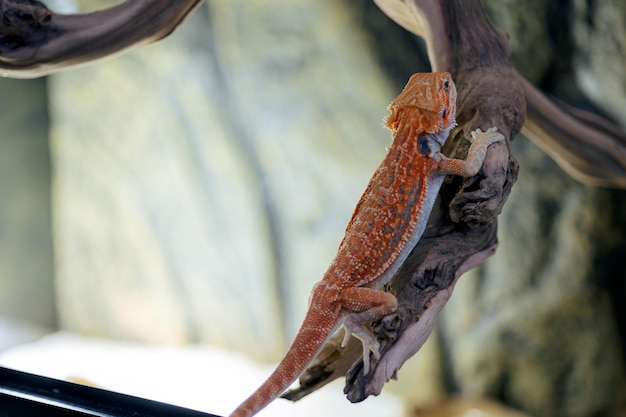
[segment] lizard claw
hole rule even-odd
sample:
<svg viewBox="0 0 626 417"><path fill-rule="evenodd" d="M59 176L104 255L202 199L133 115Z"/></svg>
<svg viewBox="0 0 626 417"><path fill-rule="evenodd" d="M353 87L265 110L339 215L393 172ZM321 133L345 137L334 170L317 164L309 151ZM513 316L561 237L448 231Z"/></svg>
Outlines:
<svg viewBox="0 0 626 417"><path fill-rule="evenodd" d="M352 335L347 326L344 325L343 328L345 332L340 346L342 347L340 348L345 348L347 345L351 336Z"/></svg>
<svg viewBox="0 0 626 417"><path fill-rule="evenodd" d="M477 139L477 137L483 134L497 133L497 127L495 127L495 126L488 129L484 132L479 128L474 131L473 131L469 134L471 135L471 139L470 141L472 142Z"/></svg>
<svg viewBox="0 0 626 417"><path fill-rule="evenodd" d="M370 361L370 351L376 360L380 360L380 345L378 341L370 334L368 334L367 340L361 339L363 346L363 374L366 375L369 373Z"/></svg>
<svg viewBox="0 0 626 417"><path fill-rule="evenodd" d="M369 373L370 359L370 351L376 360L380 360L380 344L368 328L362 325L359 325L348 320L344 322L344 328L345 332L341 347L345 347L349 340L352 334L362 342L363 350L363 362L364 366L363 371L365 376Z"/></svg>

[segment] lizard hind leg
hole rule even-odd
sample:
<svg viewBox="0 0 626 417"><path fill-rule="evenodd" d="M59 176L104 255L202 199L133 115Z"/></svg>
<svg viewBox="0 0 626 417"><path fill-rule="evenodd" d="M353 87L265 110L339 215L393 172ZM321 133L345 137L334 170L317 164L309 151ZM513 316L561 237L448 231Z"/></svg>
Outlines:
<svg viewBox="0 0 626 417"><path fill-rule="evenodd" d="M363 345L363 352L364 374L368 375L370 364L370 351L376 359L380 358L379 348L381 346L367 325L370 322L378 319L396 310L398 304L395 296L384 291L361 287L351 287L343 290L341 295L342 299L341 303L347 314L343 324L345 331L345 335L342 344L342 348L346 345L351 335L353 335L361 341Z"/></svg>
<svg viewBox="0 0 626 417"><path fill-rule="evenodd" d="M379 353L380 344L368 327L364 324L358 324L355 320L351 320L352 316L347 316L343 324L345 331L345 335L341 346L344 347L346 346L350 336L354 336L362 342L363 354L363 371L365 376L369 373L370 361L370 351L376 359L380 359L380 351Z"/></svg>

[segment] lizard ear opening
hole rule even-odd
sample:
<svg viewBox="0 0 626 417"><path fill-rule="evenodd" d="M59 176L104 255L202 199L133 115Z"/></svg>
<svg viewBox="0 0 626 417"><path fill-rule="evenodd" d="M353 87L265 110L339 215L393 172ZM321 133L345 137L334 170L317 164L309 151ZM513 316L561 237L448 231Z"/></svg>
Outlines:
<svg viewBox="0 0 626 417"><path fill-rule="evenodd" d="M422 136L423 137L419 137L418 141L419 149L420 153L425 156L430 156L431 152L430 144L427 138Z"/></svg>

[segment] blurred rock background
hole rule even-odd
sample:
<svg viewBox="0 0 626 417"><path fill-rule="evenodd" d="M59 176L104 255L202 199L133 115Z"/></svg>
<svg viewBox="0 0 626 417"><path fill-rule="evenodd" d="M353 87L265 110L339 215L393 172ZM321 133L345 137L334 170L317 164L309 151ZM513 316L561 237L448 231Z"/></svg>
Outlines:
<svg viewBox="0 0 626 417"><path fill-rule="evenodd" d="M306 310L309 290L330 263L354 205L391 139L382 126L386 106L413 72L428 70L422 43L390 21L369 1L209 0L167 39L108 60L36 80L0 80L0 292L0 316L45 327L66 329L83 334L162 344L205 343L241 351L259 360L279 360ZM440 321L436 334L390 386L415 404L425 404L455 393L490 397L535 416L600 416L616 414L625 404L624 360L626 279L626 192L588 187L572 181L534 145L520 136L512 146L521 166L520 178L500 219L500 251L485 265L462 278ZM485 0L485 5L495 24L509 33L514 63L532 82L564 101L603 114L626 127L626 6L624 2ZM112 2L84 1L82 10L108 7Z"/></svg>
<svg viewBox="0 0 626 417"><path fill-rule="evenodd" d="M41 332L10 330L15 327L1 317L9 317L29 327L51 328L57 324L54 282L53 248L51 229L51 191L50 187L51 161L48 139L49 129L47 102L46 80L41 79L24 82L5 78L0 78L0 195L0 348L8 346L11 342L8 334L19 334L19 341L26 341L37 336Z"/></svg>

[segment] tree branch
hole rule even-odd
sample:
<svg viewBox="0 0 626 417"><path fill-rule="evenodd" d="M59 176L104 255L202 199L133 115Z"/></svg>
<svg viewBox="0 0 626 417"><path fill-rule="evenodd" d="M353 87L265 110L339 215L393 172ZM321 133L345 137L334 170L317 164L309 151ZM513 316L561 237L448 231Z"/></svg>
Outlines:
<svg viewBox="0 0 626 417"><path fill-rule="evenodd" d="M91 61L122 52L138 45L158 40L168 35L200 4L202 0L130 0L109 9L86 14L68 15L57 14L49 10L42 2L31 0L0 0L0 75L16 78L32 78L42 76L62 69Z"/></svg>
<svg viewBox="0 0 626 417"><path fill-rule="evenodd" d="M341 334L335 335L300 379L300 387L286 394L286 399L299 399L348 371L344 390L350 401L357 402L372 394L376 395L407 359L417 352L431 332L438 315L449 298L456 282L462 273L478 265L495 252L497 241L495 221L503 206L517 177L518 170L517 161L509 154L508 143L492 146L479 175L466 181L456 177L444 185L440 193L440 201L432 213L426 232L387 289L398 297L399 307L396 312L371 325L381 344L381 358L370 365L370 373L363 376L359 340L352 340L345 350L338 348ZM508 44L505 34L490 24L478 0L455 1L451 0L417 0L406 2L399 0L376 0L385 12L397 6L391 16L403 16L403 22L428 22L418 27L428 38L429 56L434 60L433 67L440 71L451 71L459 92L457 118L460 126L453 131L443 152L458 158L467 152L469 132L477 128L485 129L495 126L510 142L523 126L526 107L522 85L516 79L514 70L508 62ZM416 15L406 16L407 11Z"/></svg>
<svg viewBox="0 0 626 417"><path fill-rule="evenodd" d="M550 100L522 76L517 72L518 80L522 83L528 102L528 118L524 126L523 133L546 152L558 165L574 179L591 185L618 188L626 188L626 133L618 127L597 115L562 104L558 104Z"/></svg>
<svg viewBox="0 0 626 417"><path fill-rule="evenodd" d="M486 128L496 125L510 142L521 129L550 155L575 179L595 185L626 188L626 136L620 128L593 114L553 103L509 65L509 52L505 34L490 24L478 0L460 2L451 0L375 0L381 9L407 30L425 38L433 70L451 70L459 91L457 119L460 127L449 140L455 156L463 154L457 146L467 147L461 138L477 127ZM490 152L483 168L484 179L470 179L457 194L459 179L442 187L440 210L433 213L426 233L387 289L397 295L400 307L397 312L372 325L372 329L381 341L381 360L369 367L375 369L368 375L363 375L358 341L352 341L345 351L338 348L341 334L332 339L300 380L300 387L286 394L286 398L297 400L347 372L345 392L351 402L361 401L371 394L378 394L386 381L395 377L400 366L420 348L432 330L436 318L450 296L456 281L463 272L481 263L494 252L497 244L495 221L517 177L517 164L504 147L497 147ZM527 106L528 118L524 124Z"/></svg>

